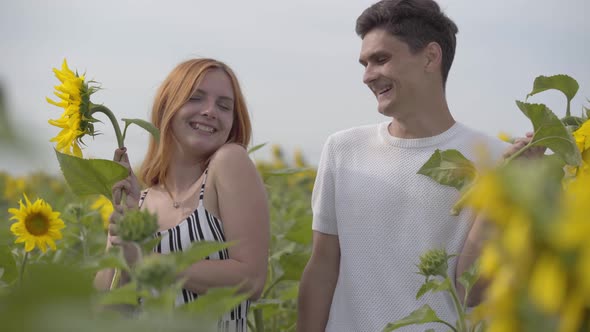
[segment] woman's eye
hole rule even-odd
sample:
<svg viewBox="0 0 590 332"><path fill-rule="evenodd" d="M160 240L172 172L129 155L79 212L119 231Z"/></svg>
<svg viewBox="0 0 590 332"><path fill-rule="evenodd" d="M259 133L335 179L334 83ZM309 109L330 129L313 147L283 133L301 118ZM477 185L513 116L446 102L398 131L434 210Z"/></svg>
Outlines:
<svg viewBox="0 0 590 332"><path fill-rule="evenodd" d="M229 111L231 110L231 107L227 105L223 104L218 104L218 105L222 110Z"/></svg>
<svg viewBox="0 0 590 332"><path fill-rule="evenodd" d="M193 96L188 99L191 101L200 101L202 98L199 96Z"/></svg>

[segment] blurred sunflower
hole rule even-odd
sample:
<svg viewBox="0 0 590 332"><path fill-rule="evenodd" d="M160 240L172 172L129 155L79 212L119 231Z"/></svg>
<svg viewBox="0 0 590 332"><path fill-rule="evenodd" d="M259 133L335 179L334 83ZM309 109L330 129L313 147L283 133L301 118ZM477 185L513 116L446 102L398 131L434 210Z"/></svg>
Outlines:
<svg viewBox="0 0 590 332"><path fill-rule="evenodd" d="M60 218L60 213L53 210L51 206L42 199L38 199L32 204L25 194L25 204L21 199L19 202L20 208L11 208L7 211L13 215L10 220L14 219L16 222L12 224L10 230L17 238L14 243L25 243L25 251L28 252L37 247L43 252L46 252L48 245L52 250L56 250L55 240L62 239L61 229L65 227L64 223Z"/></svg>
<svg viewBox="0 0 590 332"><path fill-rule="evenodd" d="M58 143L56 149L61 152L79 157L83 157L80 147L82 137L87 134L94 137L94 129L93 122L98 121L92 117L90 95L96 91L97 87L91 87L85 81L85 77L73 72L68 66L65 58L60 71L54 67L53 72L62 85L55 86L54 94L62 101L57 102L49 98L45 98L49 103L64 109L63 113L59 119L47 121L51 124L62 129L59 134L49 141Z"/></svg>
<svg viewBox="0 0 590 332"><path fill-rule="evenodd" d="M91 206L91 209L96 210L98 211L101 217L103 224L104 229L107 229L109 224L109 218L112 213L114 210L114 208L111 201L106 197L104 195L100 195L98 199L95 200Z"/></svg>
<svg viewBox="0 0 590 332"><path fill-rule="evenodd" d="M577 146L582 156L583 161L583 165L581 166L581 170L586 173L590 173L590 120L586 120L573 134L574 138Z"/></svg>

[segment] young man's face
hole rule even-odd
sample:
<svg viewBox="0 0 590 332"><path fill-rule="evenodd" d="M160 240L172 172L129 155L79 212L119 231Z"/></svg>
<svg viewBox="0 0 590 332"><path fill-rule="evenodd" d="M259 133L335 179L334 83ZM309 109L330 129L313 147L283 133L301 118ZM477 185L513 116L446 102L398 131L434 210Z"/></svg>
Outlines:
<svg viewBox="0 0 590 332"><path fill-rule="evenodd" d="M383 29L375 28L363 37L359 61L365 68L363 81L378 99L378 111L384 115L394 117L403 116L403 112L411 111L412 104L416 102L416 98L420 98L419 90L424 86L425 67L428 60L422 52L412 53L407 44Z"/></svg>

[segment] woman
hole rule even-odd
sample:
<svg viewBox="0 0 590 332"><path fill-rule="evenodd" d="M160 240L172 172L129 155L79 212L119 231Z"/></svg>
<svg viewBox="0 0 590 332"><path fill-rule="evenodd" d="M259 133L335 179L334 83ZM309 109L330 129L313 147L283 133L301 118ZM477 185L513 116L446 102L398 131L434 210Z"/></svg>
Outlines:
<svg viewBox="0 0 590 332"><path fill-rule="evenodd" d="M241 285L244 292L251 294L251 299L258 299L264 287L267 269L269 238L269 215L264 185L245 149L250 139L251 128L245 101L234 73L227 65L213 59L194 59L179 64L167 77L156 96L152 112L152 122L160 131L161 136L159 144L152 137L140 174L142 181L150 187L139 195L139 183L131 172L125 149L115 151L115 158L130 170L130 176L113 187L115 209L122 212L121 191L126 193L128 207L140 207L158 215L159 232L155 235L163 239L154 251L164 254L185 249L194 241L229 241L237 243L228 249L212 255L208 259L195 263L180 275L186 279L184 288L175 301L178 305L192 301L210 288ZM238 331L246 331L246 317L249 303L247 300L232 312L225 315L218 326L236 326ZM97 287L108 290L113 275L112 271L100 271L95 280ZM110 227L107 246L122 245L115 232L117 227ZM133 249L123 245L127 257L133 262ZM116 221L120 213L115 212L111 219Z"/></svg>

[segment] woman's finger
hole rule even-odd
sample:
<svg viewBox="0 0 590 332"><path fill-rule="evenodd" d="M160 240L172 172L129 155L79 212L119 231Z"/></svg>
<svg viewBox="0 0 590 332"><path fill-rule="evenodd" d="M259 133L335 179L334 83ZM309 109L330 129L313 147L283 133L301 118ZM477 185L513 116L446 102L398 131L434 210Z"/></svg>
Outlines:
<svg viewBox="0 0 590 332"><path fill-rule="evenodd" d="M108 229L108 234L111 236L118 236L118 230L119 228L117 224L109 224Z"/></svg>
<svg viewBox="0 0 590 332"><path fill-rule="evenodd" d="M117 162L121 161L121 160L126 153L126 151L127 151L125 147L120 148L116 149L114 155L113 160Z"/></svg>

